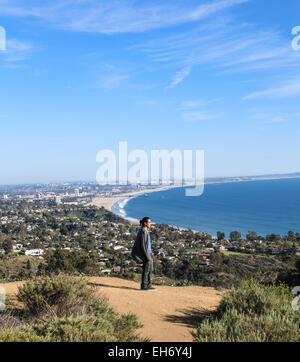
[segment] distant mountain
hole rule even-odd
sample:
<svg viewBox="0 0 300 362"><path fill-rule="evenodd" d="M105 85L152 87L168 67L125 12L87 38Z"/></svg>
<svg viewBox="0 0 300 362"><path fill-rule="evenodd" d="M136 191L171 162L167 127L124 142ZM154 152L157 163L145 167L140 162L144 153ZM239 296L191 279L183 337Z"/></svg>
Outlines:
<svg viewBox="0 0 300 362"><path fill-rule="evenodd" d="M206 183L207 182L212 182L217 181L215 182L233 181L231 182L238 181L243 181L260 180L271 179L290 178L294 178L300 177L300 172L293 172L295 173L275 174L254 175L252 176L244 176L224 177L209 177L205 178Z"/></svg>

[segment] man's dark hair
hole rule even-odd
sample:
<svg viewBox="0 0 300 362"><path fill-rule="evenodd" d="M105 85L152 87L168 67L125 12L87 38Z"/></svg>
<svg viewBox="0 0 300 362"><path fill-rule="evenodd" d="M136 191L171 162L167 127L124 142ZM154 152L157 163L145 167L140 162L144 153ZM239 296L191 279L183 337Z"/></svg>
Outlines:
<svg viewBox="0 0 300 362"><path fill-rule="evenodd" d="M140 220L140 224L143 228L144 226L144 224L147 223L150 218L148 217L144 217Z"/></svg>

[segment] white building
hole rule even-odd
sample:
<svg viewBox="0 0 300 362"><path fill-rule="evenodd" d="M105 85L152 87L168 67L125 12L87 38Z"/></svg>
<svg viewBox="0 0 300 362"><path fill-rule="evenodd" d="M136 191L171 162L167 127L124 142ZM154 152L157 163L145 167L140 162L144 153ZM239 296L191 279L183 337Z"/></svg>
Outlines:
<svg viewBox="0 0 300 362"><path fill-rule="evenodd" d="M111 273L111 269L104 269L106 270L101 270L101 273L106 274L110 274Z"/></svg>
<svg viewBox="0 0 300 362"><path fill-rule="evenodd" d="M61 197L59 196L55 196L55 199L54 200L57 205L61 204Z"/></svg>
<svg viewBox="0 0 300 362"><path fill-rule="evenodd" d="M42 249L30 249L32 250L27 250L25 251L25 255L30 256L42 256L44 252L44 250Z"/></svg>

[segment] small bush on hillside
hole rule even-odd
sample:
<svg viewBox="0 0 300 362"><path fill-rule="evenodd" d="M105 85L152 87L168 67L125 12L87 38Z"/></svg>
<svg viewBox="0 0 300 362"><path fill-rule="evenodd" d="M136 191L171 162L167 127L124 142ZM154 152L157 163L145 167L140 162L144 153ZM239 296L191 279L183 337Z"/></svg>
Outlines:
<svg viewBox="0 0 300 362"><path fill-rule="evenodd" d="M285 259L285 264L283 269L279 274L277 280L285 283L292 287L299 285L300 285L300 257L298 256L293 256L289 258L288 257L286 261Z"/></svg>
<svg viewBox="0 0 300 362"><path fill-rule="evenodd" d="M288 288L282 284L278 286L273 285L265 286L252 280L253 281L244 282L242 287L227 292L216 311L210 316L203 321L196 331L191 332L195 341L201 342L205 341L222 342L291 342L300 341L300 311L293 311L291 304L293 297Z"/></svg>
<svg viewBox="0 0 300 362"><path fill-rule="evenodd" d="M17 315L11 311L3 312L2 310L0 313L0 330L6 328L13 328L18 326L22 323L21 322Z"/></svg>
<svg viewBox="0 0 300 362"><path fill-rule="evenodd" d="M47 250L43 256L45 265L44 266L44 270L40 270L41 274L44 273L47 275L53 273L59 273L59 272L71 274L77 274L81 273L87 275L99 275L99 266L97 262L98 260L91 255L85 251L71 251L60 249L58 249L54 251Z"/></svg>
<svg viewBox="0 0 300 362"><path fill-rule="evenodd" d="M132 314L128 314L114 319L113 323L109 320L100 316L90 315L84 315L76 317L71 316L46 320L40 323L32 325L27 324L17 328L13 329L0 330L0 342L63 342L137 342L142 341L140 337L134 333L135 329L142 327L138 322L136 316Z"/></svg>
<svg viewBox="0 0 300 362"><path fill-rule="evenodd" d="M137 329L142 327L134 314L118 315L113 308L109 306L104 298L97 297L84 279L74 278L63 275L33 279L20 288L16 298L24 304L23 314L13 309L4 312L0 315L4 322L0 328L0 342L97 342L132 342L149 341L142 338L136 333ZM22 319L15 316L22 314Z"/></svg>
<svg viewBox="0 0 300 362"><path fill-rule="evenodd" d="M82 313L85 308L94 300L94 296L87 287L87 282L82 278L77 279L61 274L54 277L37 277L27 282L23 287L19 287L19 291L17 297L18 301L23 302L26 311L32 316L37 316L46 312L50 312L58 317Z"/></svg>

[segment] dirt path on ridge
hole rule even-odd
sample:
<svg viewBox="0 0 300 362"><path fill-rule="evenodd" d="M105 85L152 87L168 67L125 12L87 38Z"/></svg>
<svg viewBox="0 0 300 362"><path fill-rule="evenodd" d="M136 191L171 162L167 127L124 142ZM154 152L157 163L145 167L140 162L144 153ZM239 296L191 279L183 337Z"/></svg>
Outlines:
<svg viewBox="0 0 300 362"><path fill-rule="evenodd" d="M222 293L217 291L213 288L208 287L190 286L184 287L156 286L157 290L153 292L147 291L140 291L138 283L132 281L109 277L91 277L87 278L96 288L96 292L106 296L109 300L109 304L114 307L118 312L123 313L133 312L138 315L139 320L144 326L140 331L141 335L150 338L152 342L189 342L193 340L192 335L188 332L194 329L199 321L199 311L215 309L221 300ZM0 283L0 286L5 288L7 295L17 294L17 287L23 284L23 282L13 282L11 283Z"/></svg>

